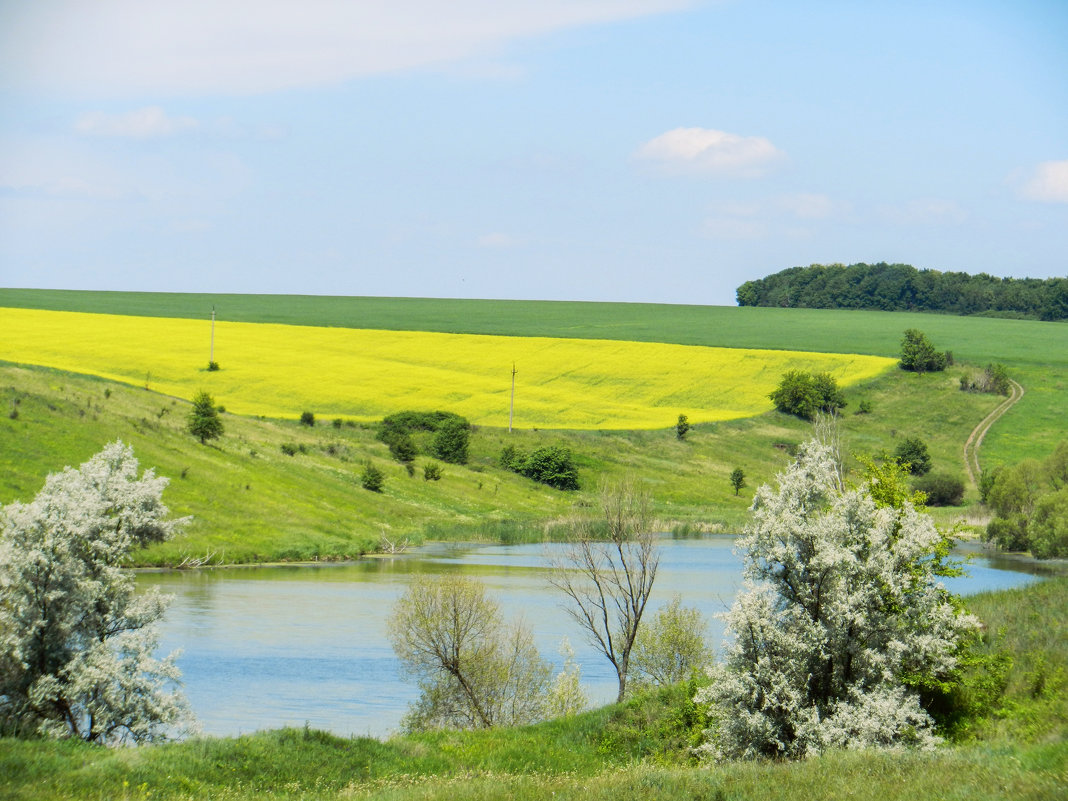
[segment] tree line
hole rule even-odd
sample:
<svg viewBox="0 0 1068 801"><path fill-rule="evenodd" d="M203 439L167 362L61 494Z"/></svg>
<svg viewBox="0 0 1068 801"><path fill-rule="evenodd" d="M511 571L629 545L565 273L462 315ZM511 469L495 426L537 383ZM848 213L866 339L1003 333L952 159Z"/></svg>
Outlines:
<svg viewBox="0 0 1068 801"><path fill-rule="evenodd" d="M744 282L736 291L737 305L800 308L829 308L895 311L928 311L967 315L985 315L1019 317L1052 321L1068 319L1068 278L1002 278L984 273L977 274L916 268L910 265L881 263L868 263L796 266L760 279Z"/></svg>

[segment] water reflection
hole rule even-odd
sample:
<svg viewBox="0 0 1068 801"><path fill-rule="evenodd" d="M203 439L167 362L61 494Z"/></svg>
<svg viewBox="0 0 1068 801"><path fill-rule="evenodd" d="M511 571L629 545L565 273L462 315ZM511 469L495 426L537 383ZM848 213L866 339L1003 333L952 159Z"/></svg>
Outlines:
<svg viewBox="0 0 1068 801"><path fill-rule="evenodd" d="M230 735L286 725L309 725L342 734L385 736L396 729L417 688L402 678L386 636L386 617L413 574L462 574L479 578L498 599L507 618L521 615L532 628L540 652L559 666L558 646L568 636L582 670L583 684L594 703L606 703L615 697L615 676L610 664L583 640L582 633L561 606L561 596L548 585L549 555L558 546L528 545L513 546L436 544L394 557L365 559L355 563L140 573L139 586L154 585L177 596L163 623L161 651L181 650L185 689L206 734ZM728 608L740 585L741 560L733 551L733 537L662 541L660 566L648 615L677 593L709 619L712 644L722 641L722 624L713 617ZM946 582L961 594L1017 586L1036 580L1030 574L992 563L989 555L980 555L970 567L971 577Z"/></svg>

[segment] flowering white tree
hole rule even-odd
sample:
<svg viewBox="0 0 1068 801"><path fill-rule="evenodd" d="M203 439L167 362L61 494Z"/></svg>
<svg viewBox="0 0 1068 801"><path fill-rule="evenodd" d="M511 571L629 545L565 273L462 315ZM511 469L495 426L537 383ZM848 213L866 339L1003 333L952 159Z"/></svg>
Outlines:
<svg viewBox="0 0 1068 801"><path fill-rule="evenodd" d="M164 739L163 728L187 715L184 697L172 686L179 676L174 655L159 661L152 656L157 644L156 622L161 618L170 599L155 592L135 597L132 577L124 565L132 547L169 538L184 520L167 520L168 511L160 499L167 480L147 470L138 478L138 464L130 447L115 441L78 468L50 475L32 503L12 503L0 509L0 733L20 735L42 734L105 743Z"/></svg>
<svg viewBox="0 0 1068 801"><path fill-rule="evenodd" d="M843 490L831 449L814 441L802 446L797 459L779 478L778 491L762 486L753 503L753 520L739 544L745 553L745 586L729 613L725 663L710 669L711 685L698 692L697 701L711 704L715 723L702 750L716 757L799 757L836 747L855 748L907 744L925 746L936 742L932 724L908 678L946 676L955 668L959 639L978 623L963 613L937 581L946 539L907 498L891 504L877 502L868 489Z"/></svg>

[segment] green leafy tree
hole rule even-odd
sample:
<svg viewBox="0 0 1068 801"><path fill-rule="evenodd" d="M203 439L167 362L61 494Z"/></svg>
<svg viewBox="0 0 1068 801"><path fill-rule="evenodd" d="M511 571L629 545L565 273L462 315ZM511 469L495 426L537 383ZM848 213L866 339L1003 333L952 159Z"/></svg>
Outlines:
<svg viewBox="0 0 1068 801"><path fill-rule="evenodd" d="M901 345L901 356L899 364L902 369L919 373L944 371L948 362L946 354L937 351L924 333L916 329L909 328L905 331Z"/></svg>
<svg viewBox="0 0 1068 801"><path fill-rule="evenodd" d="M813 421L818 413L834 413L846 405L835 378L828 373L813 374L805 371L794 370L784 373L777 388L768 396L779 411Z"/></svg>
<svg viewBox="0 0 1068 801"><path fill-rule="evenodd" d="M505 626L498 606L479 581L459 576L417 577L395 605L388 623L388 635L406 673L418 681L422 695L410 710L404 725L410 730L441 728L489 728L495 726L528 724L546 717L552 677L551 665L538 654L529 629L522 625Z"/></svg>
<svg viewBox="0 0 1068 801"><path fill-rule="evenodd" d="M521 473L534 480L561 490L579 490L578 473L570 449L557 446L548 446L536 449L527 456L522 465Z"/></svg>
<svg viewBox="0 0 1068 801"><path fill-rule="evenodd" d="M470 425L464 418L452 417L444 421L437 430L432 441L432 448L434 456L446 462L457 464L466 464L468 460L468 453Z"/></svg>
<svg viewBox="0 0 1068 801"><path fill-rule="evenodd" d="M652 621L641 627L636 639L631 661L633 675L632 684L638 688L670 685L686 680L711 662L712 652L707 643L708 631L707 623L696 608L682 606L680 596L676 594L670 603L660 609Z"/></svg>
<svg viewBox="0 0 1068 801"><path fill-rule="evenodd" d="M710 669L711 684L697 693L697 701L711 704L716 724L702 751L718 758L753 757L799 758L831 749L934 744L933 720L923 707L915 676L933 682L956 671L961 640L976 630L979 621L960 612L960 604L938 583L939 552L945 540L928 516L903 499L898 507L878 503L869 488L843 490L831 449L814 441L801 445L797 459L779 478L778 490L763 485L756 493L752 520L739 544L744 553L744 586L726 619L731 637L725 646L725 662ZM879 495L898 497L902 491L891 482L880 487Z"/></svg>
<svg viewBox="0 0 1068 801"><path fill-rule="evenodd" d="M736 467L731 473L729 479L737 497L740 491L740 490L746 486L744 471L740 467Z"/></svg>
<svg viewBox="0 0 1068 801"><path fill-rule="evenodd" d="M300 418L300 423L309 427L314 427L315 423L315 417L313 412L309 411L303 411Z"/></svg>
<svg viewBox="0 0 1068 801"><path fill-rule="evenodd" d="M188 419L188 431L194 436L198 438L201 444L205 444L208 440L219 438L223 432L223 425L213 398L205 391L200 391L193 398L193 406Z"/></svg>
<svg viewBox="0 0 1068 801"><path fill-rule="evenodd" d="M381 470L377 468L373 463L367 462L361 476L361 485L363 488L376 493L382 491L384 484L384 476Z"/></svg>
<svg viewBox="0 0 1068 801"><path fill-rule="evenodd" d="M926 443L921 439L914 437L907 437L898 444L894 454L899 463L911 474L921 476L929 472L932 465L931 458Z"/></svg>
<svg viewBox="0 0 1068 801"><path fill-rule="evenodd" d="M179 677L174 654L160 661L155 656L158 641L157 626L170 600L157 592L135 593L133 575L124 567L131 549L170 538L185 520L170 519L160 496L168 481L148 470L137 476L138 464L130 447L116 441L76 469L50 475L32 503L14 502L0 509L0 733L8 735L71 737L102 744L166 740L167 731L189 714L186 703L173 684Z"/></svg>
<svg viewBox="0 0 1068 801"><path fill-rule="evenodd" d="M679 414L675 429L677 440L684 440L691 427L686 414Z"/></svg>

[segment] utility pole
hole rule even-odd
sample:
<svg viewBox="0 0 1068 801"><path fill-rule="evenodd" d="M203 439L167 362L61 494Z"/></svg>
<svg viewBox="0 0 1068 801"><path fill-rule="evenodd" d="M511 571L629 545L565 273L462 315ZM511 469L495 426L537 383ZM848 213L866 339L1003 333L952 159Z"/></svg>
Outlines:
<svg viewBox="0 0 1068 801"><path fill-rule="evenodd" d="M214 363L214 333L216 313L214 304L212 308L211 327L210 354L209 355L209 366Z"/></svg>
<svg viewBox="0 0 1068 801"><path fill-rule="evenodd" d="M513 363L511 393L511 399L508 432L512 433L514 410L515 384L515 378L517 371L514 361Z"/></svg>

